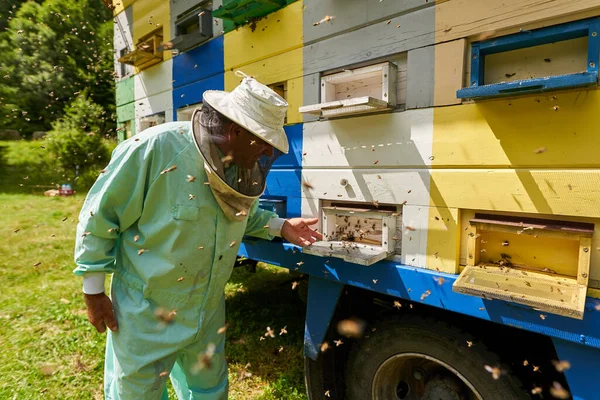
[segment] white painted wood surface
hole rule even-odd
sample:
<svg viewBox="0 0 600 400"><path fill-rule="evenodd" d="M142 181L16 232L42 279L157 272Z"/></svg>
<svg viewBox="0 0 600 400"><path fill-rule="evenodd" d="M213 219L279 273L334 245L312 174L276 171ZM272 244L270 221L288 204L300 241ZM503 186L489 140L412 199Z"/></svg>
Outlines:
<svg viewBox="0 0 600 400"><path fill-rule="evenodd" d="M170 94L172 89L172 59L170 59L161 63L144 70L134 76L134 96L136 101L159 94L167 92Z"/></svg>
<svg viewBox="0 0 600 400"><path fill-rule="evenodd" d="M133 50L132 25L132 7L129 7L117 15L113 18L114 22L113 24L114 38L113 45L115 51L113 55L114 61L114 68L118 75L118 80L126 78L133 74L133 67L128 65L124 66L125 74L121 74L122 68L118 60L121 56L121 52L126 49L129 51Z"/></svg>
<svg viewBox="0 0 600 400"><path fill-rule="evenodd" d="M402 237L401 258L403 264L418 267L425 267L427 259L426 257L428 240L428 231L429 207L425 206L404 205L403 210L401 232Z"/></svg>
<svg viewBox="0 0 600 400"><path fill-rule="evenodd" d="M435 56L435 46L429 46L408 51L407 74L407 82L406 109L425 108L433 106L434 94L434 78Z"/></svg>
<svg viewBox="0 0 600 400"><path fill-rule="evenodd" d="M423 168L431 164L433 132L433 109L424 109L377 115L307 123L303 127L304 136L303 145L303 169L323 167L331 168L336 167L367 167L375 169L384 169L388 167L402 167Z"/></svg>

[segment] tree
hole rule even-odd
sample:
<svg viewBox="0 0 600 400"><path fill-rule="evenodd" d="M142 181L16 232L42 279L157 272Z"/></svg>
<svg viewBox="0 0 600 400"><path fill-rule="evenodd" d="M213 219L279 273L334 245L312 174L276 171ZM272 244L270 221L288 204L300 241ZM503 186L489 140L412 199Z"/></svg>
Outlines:
<svg viewBox="0 0 600 400"><path fill-rule="evenodd" d="M101 106L104 112L101 117L100 135L108 132L114 125L114 115L115 111L112 45L113 31L110 10L97 0L47 0L40 4L32 1L23 3L8 24L8 31L0 37L0 92L0 126L19 130L27 135L37 130L48 130L54 121L62 117L64 105L72 101L85 88L91 88L89 95L93 102Z"/></svg>

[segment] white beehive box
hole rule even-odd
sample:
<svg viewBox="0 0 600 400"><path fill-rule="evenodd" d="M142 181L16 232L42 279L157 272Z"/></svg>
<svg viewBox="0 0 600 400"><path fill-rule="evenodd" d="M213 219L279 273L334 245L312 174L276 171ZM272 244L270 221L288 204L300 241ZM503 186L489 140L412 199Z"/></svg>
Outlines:
<svg viewBox="0 0 600 400"><path fill-rule="evenodd" d="M369 266L394 254L395 243L399 239L394 236L396 232L396 221L397 213L391 211L375 210L367 210L355 208L323 207L322 212L323 232L324 240L316 243L304 249L303 253L326 257L337 257L349 262Z"/></svg>
<svg viewBox="0 0 600 400"><path fill-rule="evenodd" d="M342 72L322 77L321 82L321 103L303 106L299 108L300 113L305 113L325 117L336 117L355 114L360 114L393 109L396 105L396 91L397 68L395 64L388 62L351 70L346 70Z"/></svg>

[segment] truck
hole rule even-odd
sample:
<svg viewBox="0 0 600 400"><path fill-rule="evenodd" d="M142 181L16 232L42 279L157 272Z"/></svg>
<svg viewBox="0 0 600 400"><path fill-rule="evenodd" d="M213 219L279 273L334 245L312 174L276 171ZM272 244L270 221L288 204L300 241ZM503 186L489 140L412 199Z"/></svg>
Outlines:
<svg viewBox="0 0 600 400"><path fill-rule="evenodd" d="M189 120L206 89L231 90L241 81L234 73L239 70L269 86L289 102L285 128L290 144L290 153L279 158L269 175L260 207L276 211L281 217L318 216L324 240L302 249L283 241L246 238L238 256L279 266L305 277L306 309L304 344L306 383L309 399L600 399L597 383L600 376L600 93L597 82L600 51L600 0L169 0L103 0L113 11L118 134L122 140L162 122ZM335 346L341 336L347 345Z"/></svg>

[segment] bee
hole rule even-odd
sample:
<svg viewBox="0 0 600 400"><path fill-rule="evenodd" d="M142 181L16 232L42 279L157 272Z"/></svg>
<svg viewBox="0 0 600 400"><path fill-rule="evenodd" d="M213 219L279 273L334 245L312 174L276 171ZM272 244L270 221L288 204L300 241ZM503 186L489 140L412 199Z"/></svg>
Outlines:
<svg viewBox="0 0 600 400"><path fill-rule="evenodd" d="M267 330L265 334L263 335L266 337L268 336L272 338L275 338L275 334L272 328L268 327L267 326Z"/></svg>
<svg viewBox="0 0 600 400"><path fill-rule="evenodd" d="M541 387L538 387L534 386L534 387L531 391L532 394L537 395L541 394L543 390Z"/></svg>
<svg viewBox="0 0 600 400"><path fill-rule="evenodd" d="M32 266L36 267L42 264L40 263L42 262L37 262Z"/></svg>
<svg viewBox="0 0 600 400"><path fill-rule="evenodd" d="M556 106L553 106L553 110L556 111L558 111L560 107L558 105L554 105Z"/></svg>
<svg viewBox="0 0 600 400"><path fill-rule="evenodd" d="M536 154L540 154L543 153L547 151L546 147L541 147L534 150L535 155Z"/></svg>
<svg viewBox="0 0 600 400"><path fill-rule="evenodd" d="M145 249L141 249L139 250L138 251L138 255L142 255L143 253L149 251Z"/></svg>
<svg viewBox="0 0 600 400"><path fill-rule="evenodd" d="M329 345L328 342L323 342L320 347L321 352L324 352L329 349Z"/></svg>
<svg viewBox="0 0 600 400"><path fill-rule="evenodd" d="M134 242L137 242L139 239L139 235L135 235L134 238Z"/></svg>
<svg viewBox="0 0 600 400"><path fill-rule="evenodd" d="M502 244L502 246L509 246L509 243L506 239Z"/></svg>
<svg viewBox="0 0 600 400"><path fill-rule="evenodd" d="M219 334L224 334L226 331L228 327L228 326L226 323L225 325L219 328L217 332Z"/></svg>
<svg viewBox="0 0 600 400"><path fill-rule="evenodd" d="M324 395L328 397L330 397L330 390L326 390L328 391L325 391Z"/></svg>
<svg viewBox="0 0 600 400"><path fill-rule="evenodd" d="M187 175L187 182L194 182L196 179L196 177L191 175Z"/></svg>
<svg viewBox="0 0 600 400"><path fill-rule="evenodd" d="M399 24L398 23L397 28L400 28L402 26Z"/></svg>
<svg viewBox="0 0 600 400"><path fill-rule="evenodd" d="M223 164L224 164L225 168L229 167L229 166L233 160L233 156L230 154L229 154L220 159Z"/></svg>
<svg viewBox="0 0 600 400"><path fill-rule="evenodd" d="M214 343L208 343L205 353L199 353L197 361L193 368L193 373L197 373L199 371L204 369L208 369L212 368L212 358L214 354L216 347Z"/></svg>
<svg viewBox="0 0 600 400"><path fill-rule="evenodd" d="M169 375L169 372L168 371L164 371L159 374L160 377L164 377Z"/></svg>
<svg viewBox="0 0 600 400"><path fill-rule="evenodd" d="M541 374L540 368L539 366L532 365L534 373L535 372L540 372Z"/></svg>
<svg viewBox="0 0 600 400"><path fill-rule="evenodd" d="M341 335L353 338L358 338L362 337L366 324L364 321L354 318L352 319L348 319L340 321L337 326L338 333L342 334Z"/></svg>
<svg viewBox="0 0 600 400"><path fill-rule="evenodd" d="M231 242L229 246L230 248L234 246L235 246L236 242L235 240Z"/></svg>
<svg viewBox="0 0 600 400"><path fill-rule="evenodd" d="M438 277L440 278L434 278L434 279L439 285L443 285L445 281L446 280L442 277Z"/></svg>
<svg viewBox="0 0 600 400"><path fill-rule="evenodd" d="M374 279L372 280L374 284L377 284L378 279Z"/></svg>
<svg viewBox="0 0 600 400"><path fill-rule="evenodd" d="M372 204L377 208L379 207L379 204L377 200L372 200Z"/></svg>
<svg viewBox="0 0 600 400"><path fill-rule="evenodd" d="M16 230L15 228L14 233L18 233L20 230L20 228L17 229Z"/></svg>
<svg viewBox="0 0 600 400"><path fill-rule="evenodd" d="M391 22L391 20L387 20L389 21L386 21L386 25L389 25Z"/></svg>
<svg viewBox="0 0 600 400"><path fill-rule="evenodd" d="M171 172L177 169L177 166L175 165L172 166L162 171L160 174L163 175L169 172Z"/></svg>
<svg viewBox="0 0 600 400"><path fill-rule="evenodd" d="M523 362L523 366L528 366L529 364L528 360L524 360Z"/></svg>
<svg viewBox="0 0 600 400"><path fill-rule="evenodd" d="M553 382L553 386L550 389L550 394L554 397L558 399L568 399L571 397L570 393L566 390L557 382Z"/></svg>
<svg viewBox="0 0 600 400"><path fill-rule="evenodd" d="M107 231L110 233L115 232L119 229L117 228L109 228Z"/></svg>
<svg viewBox="0 0 600 400"><path fill-rule="evenodd" d="M314 187L308 182L309 181L303 180L302 185L303 183L303 186L310 190L314 189Z"/></svg>
<svg viewBox="0 0 600 400"><path fill-rule="evenodd" d="M303 261L299 261L301 262L296 263L296 265L301 266L305 263Z"/></svg>
<svg viewBox="0 0 600 400"><path fill-rule="evenodd" d="M313 26L317 26L323 23L329 22L334 19L335 19L335 16L331 16L327 15L319 21L318 21L314 23L313 22Z"/></svg>
<svg viewBox="0 0 600 400"><path fill-rule="evenodd" d="M427 297L431 295L431 291L430 290L426 290L421 296L420 298L422 302L423 301L427 298Z"/></svg>
<svg viewBox="0 0 600 400"><path fill-rule="evenodd" d="M400 309L402 306L402 304L398 301L394 301L393 305L395 308Z"/></svg>
<svg viewBox="0 0 600 400"><path fill-rule="evenodd" d="M176 310L168 311L164 308L160 307L156 309L155 314L156 318L160 321L166 324L169 324L173 322L177 313Z"/></svg>
<svg viewBox="0 0 600 400"><path fill-rule="evenodd" d="M495 380L499 379L503 372L500 368L496 367L492 367L488 365L485 365L484 367L488 373L489 372L491 374L493 379Z"/></svg>
<svg viewBox="0 0 600 400"><path fill-rule="evenodd" d="M334 340L334 342L336 345L336 347L338 347L343 344L343 342L340 338L339 340Z"/></svg>
<svg viewBox="0 0 600 400"><path fill-rule="evenodd" d="M62 222L64 222L69 218L67 217L66 217L62 219Z"/></svg>
<svg viewBox="0 0 600 400"><path fill-rule="evenodd" d="M468 341L466 341L468 348L469 346L469 348L473 346L473 342L471 341L466 340Z"/></svg>
<svg viewBox="0 0 600 400"><path fill-rule="evenodd" d="M565 360L561 360L559 361L553 360L552 362L555 368L558 372L563 372L569 369L571 366L570 362L569 362Z"/></svg>
<svg viewBox="0 0 600 400"><path fill-rule="evenodd" d="M281 346L278 351L280 353L285 349L283 348L285 347Z"/></svg>
<svg viewBox="0 0 600 400"><path fill-rule="evenodd" d="M379 162L379 160L375 160L374 162L373 160L373 165L377 165Z"/></svg>
<svg viewBox="0 0 600 400"><path fill-rule="evenodd" d="M286 327L287 329L287 326L283 326L285 327L281 328L281 330L279 334L280 336L284 334L287 334L288 333Z"/></svg>
<svg viewBox="0 0 600 400"><path fill-rule="evenodd" d="M247 216L247 212L243 210L240 211L234 215L238 216Z"/></svg>
<svg viewBox="0 0 600 400"><path fill-rule="evenodd" d="M89 235L90 234L92 233L90 232L84 232L82 235L82 237L85 237Z"/></svg>

